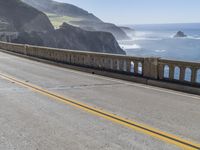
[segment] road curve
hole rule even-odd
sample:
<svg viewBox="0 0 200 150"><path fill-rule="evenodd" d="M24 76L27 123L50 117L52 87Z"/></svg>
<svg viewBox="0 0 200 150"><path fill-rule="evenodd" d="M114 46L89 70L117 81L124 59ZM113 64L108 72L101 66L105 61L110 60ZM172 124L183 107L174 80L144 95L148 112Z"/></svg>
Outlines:
<svg viewBox="0 0 200 150"><path fill-rule="evenodd" d="M137 84L112 79L71 70L57 67L25 59L2 53L0 53L0 73L9 75L28 83L36 85L51 92L60 94L69 98L76 99L77 101L98 109L107 111L127 119L136 121L139 123L145 124L167 133L177 136L186 140L200 142L200 97L193 95ZM92 132L97 132L104 126L108 137L112 139L104 141L106 138L104 134L91 134L91 138L101 137L105 139L96 144L94 139L90 144L90 140L86 138L87 132L79 137L79 139L85 139L85 142L79 142L79 147L72 147L69 149L93 149L103 149L175 149L179 149L175 145L152 138L150 135L142 134L121 126L120 125L87 113L69 106L64 105L59 102L55 102L46 99L52 99L38 93L32 92L28 89L19 85L13 84L13 82L2 78L0 82L2 82L0 91L1 95L1 107L5 103L6 107L2 107L1 110L0 123L11 125L3 119L7 118L18 117L25 115L26 111L21 110L31 108L29 113L30 115L30 125L34 119L35 119L31 112L32 109L37 109L41 102L47 107L53 107L54 110L47 108L49 114L59 111L58 105L64 109L63 111L67 111L68 106L71 111L60 113L60 118L65 117L66 114L74 119L71 123L76 120L79 125L84 124L84 123L89 125L79 127L80 132L85 132L85 127L89 128L95 122L102 126L96 126L96 129ZM26 139L30 141L26 145L35 143L39 149L46 149L44 145L43 144L37 145L40 138L35 139L37 136L33 133L37 128L31 127L32 131L26 131L25 134L31 135L34 140ZM49 143L49 146L60 145L59 149L66 149L69 145L71 139L73 142L76 138L68 139L64 142L68 143L65 147L61 141L67 135L63 136L59 135L60 141L53 143ZM20 113L18 115L18 110L14 109L11 111L14 115L14 116L3 113L4 112L10 113L8 112L10 104L12 108L14 105L19 106ZM0 136L0 142L2 143L3 139L6 139L8 143L4 142L3 146L9 146L9 137L5 136ZM76 133L76 129L66 125L64 131L67 130L72 130L70 137ZM119 142L119 138L125 133L127 138L125 138ZM64 120L58 120L58 124L62 125L63 122L68 120L62 119ZM84 115L89 119L84 119L80 115L75 116L78 113ZM91 117L94 122L90 124L88 122L90 117ZM107 131L111 129L119 132L115 133ZM43 119L44 112L38 111ZM54 122L50 122L51 127L55 127ZM45 124L41 124L41 128L45 126ZM12 132L19 134L16 130ZM127 130L127 133L120 130ZM48 132L52 132L50 128ZM50 135L54 138L58 137ZM19 121L18 118L14 121ZM15 125L20 126L20 123ZM21 145L26 144L22 142ZM33 102L35 105L31 105ZM29 99L25 101L24 99ZM49 117L54 117L50 115ZM26 123L26 118L24 118Z"/></svg>

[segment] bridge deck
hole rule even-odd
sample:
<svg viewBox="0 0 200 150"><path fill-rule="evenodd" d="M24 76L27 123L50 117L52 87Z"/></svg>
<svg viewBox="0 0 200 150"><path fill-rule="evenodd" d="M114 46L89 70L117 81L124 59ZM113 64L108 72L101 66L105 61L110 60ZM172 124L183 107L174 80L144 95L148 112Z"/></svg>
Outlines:
<svg viewBox="0 0 200 150"><path fill-rule="evenodd" d="M10 55L0 52L0 74L8 75L34 85L36 85L51 92L57 93L65 97L74 99L79 102L89 105L94 108L107 111L118 116L150 126L162 131L175 135L183 139L200 142L200 96L192 95L154 87L103 77L75 71L33 61ZM150 135L130 129L125 126L115 123L108 119L101 118L97 115L91 114L81 109L67 105L59 101L52 101L53 98L44 95L36 91L34 92L28 88L3 78L0 78L0 122L1 126L0 131L0 149L49 149L142 149L178 149L178 147L154 138Z"/></svg>

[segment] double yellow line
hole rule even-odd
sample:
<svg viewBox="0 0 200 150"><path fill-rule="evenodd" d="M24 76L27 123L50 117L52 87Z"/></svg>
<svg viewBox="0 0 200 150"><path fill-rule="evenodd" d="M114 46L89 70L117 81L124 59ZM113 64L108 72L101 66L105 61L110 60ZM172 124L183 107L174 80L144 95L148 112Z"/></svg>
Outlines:
<svg viewBox="0 0 200 150"><path fill-rule="evenodd" d="M86 111L95 115L106 119L111 121L122 125L130 128L134 130L153 137L158 139L175 145L185 150L200 150L200 144L195 143L190 141L185 140L171 134L166 133L146 125L135 122L110 113L105 111L100 110L82 103L75 100L70 99L60 95L56 93L51 92L35 85L22 81L13 77L12 76L1 73L0 72L0 77L7 80L15 83L21 86L31 89L31 90L47 96L54 99L61 101L65 103L73 106Z"/></svg>

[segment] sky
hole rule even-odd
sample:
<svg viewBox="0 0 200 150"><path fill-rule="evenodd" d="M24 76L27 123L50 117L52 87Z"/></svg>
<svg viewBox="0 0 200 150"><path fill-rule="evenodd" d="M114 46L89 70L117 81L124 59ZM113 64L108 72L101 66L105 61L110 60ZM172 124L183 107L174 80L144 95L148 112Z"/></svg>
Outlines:
<svg viewBox="0 0 200 150"><path fill-rule="evenodd" d="M101 19L106 22L110 22L121 25L126 24L151 24L174 23L200 23L200 0L55 0L58 1L74 4L94 14Z"/></svg>

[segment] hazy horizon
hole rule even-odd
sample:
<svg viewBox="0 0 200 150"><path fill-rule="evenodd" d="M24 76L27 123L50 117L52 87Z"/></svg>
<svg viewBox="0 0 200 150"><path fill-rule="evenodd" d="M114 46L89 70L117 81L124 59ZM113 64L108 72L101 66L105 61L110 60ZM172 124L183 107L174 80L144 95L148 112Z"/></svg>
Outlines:
<svg viewBox="0 0 200 150"><path fill-rule="evenodd" d="M55 0L58 1L73 4L90 12L94 14L101 19L106 22L112 22L116 24L157 24L180 23L199 23L200 21L200 16L199 18L200 11L199 7L200 5L200 1L198 0L183 1L181 0L170 0L166 1L162 0L150 0L152 1L141 0L106 0Z"/></svg>

